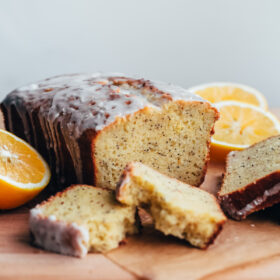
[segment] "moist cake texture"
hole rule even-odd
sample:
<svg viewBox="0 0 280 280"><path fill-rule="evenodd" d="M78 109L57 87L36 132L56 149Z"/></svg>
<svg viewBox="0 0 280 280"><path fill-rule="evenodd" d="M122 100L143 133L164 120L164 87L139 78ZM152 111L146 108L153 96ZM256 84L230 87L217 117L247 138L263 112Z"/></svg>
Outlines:
<svg viewBox="0 0 280 280"><path fill-rule="evenodd" d="M132 206L138 206L144 208L153 217L155 224L155 228L167 235L172 235L187 241L194 246L201 248L205 248L212 243L221 230L226 219L215 197L207 192L198 188L188 185L164 175L156 171L149 167L137 162L133 162L128 164L117 187L116 194L117 198L121 203Z"/></svg>
<svg viewBox="0 0 280 280"><path fill-rule="evenodd" d="M280 202L280 135L266 139L242 151L231 152L227 157L226 168L223 181L219 195L222 207L227 214L233 218L239 220L246 218L249 214L273 205Z"/></svg>
<svg viewBox="0 0 280 280"><path fill-rule="evenodd" d="M121 74L74 74L50 78L31 85L19 88L9 94L0 105L4 115L6 128L33 145L45 158L50 164L53 176L53 180L57 186L65 186L75 183L84 183L114 189L124 167L131 161L140 161L160 171L190 184L197 186L201 184L204 178L209 157L209 146L214 124L218 116L217 110L209 103L180 87L160 82L153 82L148 80L125 77Z"/></svg>
<svg viewBox="0 0 280 280"><path fill-rule="evenodd" d="M85 256L88 251L99 252L104 252L118 247L120 242L125 238L126 234L132 234L137 232L135 217L135 207L125 206L116 201L114 193L112 191L85 185L74 185L62 192L58 193L47 201L40 204L31 210L30 215L30 230L34 238L34 243L39 246L45 249L63 254L80 257Z"/></svg>

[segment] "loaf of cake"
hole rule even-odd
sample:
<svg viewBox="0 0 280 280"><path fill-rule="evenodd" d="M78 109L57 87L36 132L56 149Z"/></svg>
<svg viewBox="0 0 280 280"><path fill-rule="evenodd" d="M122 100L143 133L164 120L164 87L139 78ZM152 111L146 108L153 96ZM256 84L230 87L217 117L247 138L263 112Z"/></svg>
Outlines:
<svg viewBox="0 0 280 280"><path fill-rule="evenodd" d="M73 185L62 192L58 193L46 201L38 205L30 211L30 218L29 222L30 228L35 244L47 250L71 256L82 257L86 255L88 251L99 252L104 252L118 247L119 243L125 238L126 234L132 234L137 232L137 221L135 221L135 207L131 206L124 206L117 202L113 191L94 187L86 185Z"/></svg>
<svg viewBox="0 0 280 280"><path fill-rule="evenodd" d="M219 192L219 199L224 210L229 216L237 220L245 219L249 214L273 205L280 202L280 136L274 136L241 151L232 152L227 156L226 165L226 169L220 191Z"/></svg>
<svg viewBox="0 0 280 280"><path fill-rule="evenodd" d="M117 187L116 194L117 199L122 203L131 206L138 206L145 209L152 217L155 224L155 228L167 235L172 235L179 238L184 239L194 246L201 248L207 248L214 240L221 230L226 219L215 197L209 193L201 189L194 187L162 174L145 165L138 162L133 162L128 164Z"/></svg>
<svg viewBox="0 0 280 280"><path fill-rule="evenodd" d="M209 146L214 124L218 117L218 112L211 104L179 87L165 83L133 78L127 78L120 74L74 74L50 78L31 85L19 88L10 93L1 104L7 130L26 140L40 152L50 164L55 185L64 186L75 183L82 183L114 189L122 171L129 161L140 161L162 172L195 186L200 185L204 178L209 157Z"/></svg>

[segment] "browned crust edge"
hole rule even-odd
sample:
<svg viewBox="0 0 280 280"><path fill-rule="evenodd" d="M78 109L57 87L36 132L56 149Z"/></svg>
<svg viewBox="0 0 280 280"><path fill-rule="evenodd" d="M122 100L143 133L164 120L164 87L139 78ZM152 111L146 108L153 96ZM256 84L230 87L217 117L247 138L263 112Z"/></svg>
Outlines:
<svg viewBox="0 0 280 280"><path fill-rule="evenodd" d="M45 204L49 203L57 197L61 197L64 193L74 188L79 187L85 187L98 189L103 190L107 190L105 191L112 192L113 194L113 190L111 190L104 188L94 186L83 184L73 184L61 191L56 193L55 195L50 196L50 197L39 204L37 204L35 208L44 206Z"/></svg>
<svg viewBox="0 0 280 280"><path fill-rule="evenodd" d="M96 174L95 172L96 168L96 164L94 156L94 151L95 147L94 142L95 144L97 134L98 134L95 130L89 129L90 130L86 130L78 140L78 143L81 155L82 163L82 172L83 182L84 184L95 185L96 183Z"/></svg>
<svg viewBox="0 0 280 280"><path fill-rule="evenodd" d="M280 170L269 174L259 179L255 182L249 184L238 190L224 195L220 195L220 191L217 195L223 210L227 213L227 215L236 220L241 220L246 218L250 214L257 211L264 209L273 205L280 202L280 191L274 194L270 195L265 195L265 192L269 192L274 186L280 182ZM253 203L257 199L258 202L246 209L246 207L249 203ZM226 171L228 166L228 158L227 156L226 167ZM224 174L222 184L223 186L225 176Z"/></svg>
<svg viewBox="0 0 280 280"><path fill-rule="evenodd" d="M135 162L131 162L129 163L128 163L123 171L123 173L122 173L119 181L116 186L115 195L116 193L116 198L119 202L120 201L122 185L123 181L128 177L129 177L129 173L131 173L133 169L133 163Z"/></svg>
<svg viewBox="0 0 280 280"><path fill-rule="evenodd" d="M215 125L216 121L220 118L220 114L218 110L214 107L209 104L209 108L211 108L215 113L214 123L213 124L210 133L209 138L207 142L207 150L208 150L207 154L205 158L205 164L203 169L202 172L200 183L197 185L198 187L204 182L206 174L210 160L210 155L211 141L211 137L214 135L215 131Z"/></svg>
<svg viewBox="0 0 280 280"><path fill-rule="evenodd" d="M225 218L225 220L217 224L216 230L215 230L213 234L209 240L202 249L206 250L210 245L214 243L215 240L222 230L224 225L227 220Z"/></svg>

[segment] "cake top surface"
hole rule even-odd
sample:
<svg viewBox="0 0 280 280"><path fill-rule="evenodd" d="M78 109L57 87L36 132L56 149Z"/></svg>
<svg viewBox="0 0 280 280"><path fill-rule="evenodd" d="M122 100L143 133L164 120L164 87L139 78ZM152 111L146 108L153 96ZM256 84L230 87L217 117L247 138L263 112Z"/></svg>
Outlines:
<svg viewBox="0 0 280 280"><path fill-rule="evenodd" d="M211 216L212 215L223 219L224 216L214 196L200 188L194 187L160 173L145 165L138 162L132 162L127 167L128 172L125 172L126 175L120 186L120 196L122 196L121 186L127 184L131 180L142 186L142 188L151 193L150 197L156 197L156 200L161 202L173 209L180 209L186 211L193 211L198 214Z"/></svg>
<svg viewBox="0 0 280 280"><path fill-rule="evenodd" d="M86 225L90 222L95 222L110 223L120 221L125 216L131 213L134 213L133 208L128 206L124 206L115 200L114 194L112 191L85 185L74 185L59 193L52 197L48 200L37 206L34 209L39 211L40 215L56 220L63 221L69 223L75 222L79 225Z"/></svg>
<svg viewBox="0 0 280 280"><path fill-rule="evenodd" d="M4 101L4 103L14 103L19 106L23 100L26 106L34 110L34 106L38 107L41 113L52 121L63 119L62 117L66 115L70 116L67 122L68 129L72 132L74 136L79 136L88 129L101 130L106 126L113 122L116 118L131 114L147 106L157 108L173 100L187 100L206 101L198 96L189 92L181 87L166 83L158 82L135 78L129 78L120 73L106 74L97 73L93 74L73 74L57 76L43 80L33 84L19 88L10 93Z"/></svg>

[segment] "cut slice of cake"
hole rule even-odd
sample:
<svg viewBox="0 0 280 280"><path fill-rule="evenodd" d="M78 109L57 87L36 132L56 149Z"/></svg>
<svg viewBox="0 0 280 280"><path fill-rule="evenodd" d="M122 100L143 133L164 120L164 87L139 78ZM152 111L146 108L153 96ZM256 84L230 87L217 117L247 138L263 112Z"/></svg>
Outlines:
<svg viewBox="0 0 280 280"><path fill-rule="evenodd" d="M227 156L226 169L221 188L219 192L219 199L224 210L229 216L237 220L245 219L249 214L273 205L280 202L280 136L274 136L241 151L232 152Z"/></svg>
<svg viewBox="0 0 280 280"><path fill-rule="evenodd" d="M218 117L218 112L210 103L180 87L166 83L127 77L121 74L97 74L78 74L57 76L17 89L9 94L0 105L4 115L6 129L31 143L45 158L50 164L53 181L51 186L64 187L74 183L87 184L114 190L123 170L128 162L139 161L159 171L192 185L198 186L203 182L209 157L209 146L214 124Z"/></svg>
<svg viewBox="0 0 280 280"><path fill-rule="evenodd" d="M137 232L135 217L135 207L121 205L116 199L112 191L85 185L74 185L59 193L32 209L30 213L30 230L33 235L35 244L45 249L67 255L82 257L86 255L88 251L100 252L104 252L118 247L119 243L125 238L126 234L132 234Z"/></svg>
<svg viewBox="0 0 280 280"><path fill-rule="evenodd" d="M172 235L186 240L194 246L201 248L205 248L214 241L215 237L219 234L226 219L215 197L209 193L196 187L191 186L162 174L149 167L137 162L131 162L126 168L117 187L116 194L117 198L121 203L132 206L139 206L145 209L153 217L155 224L155 228L167 235Z"/></svg>

